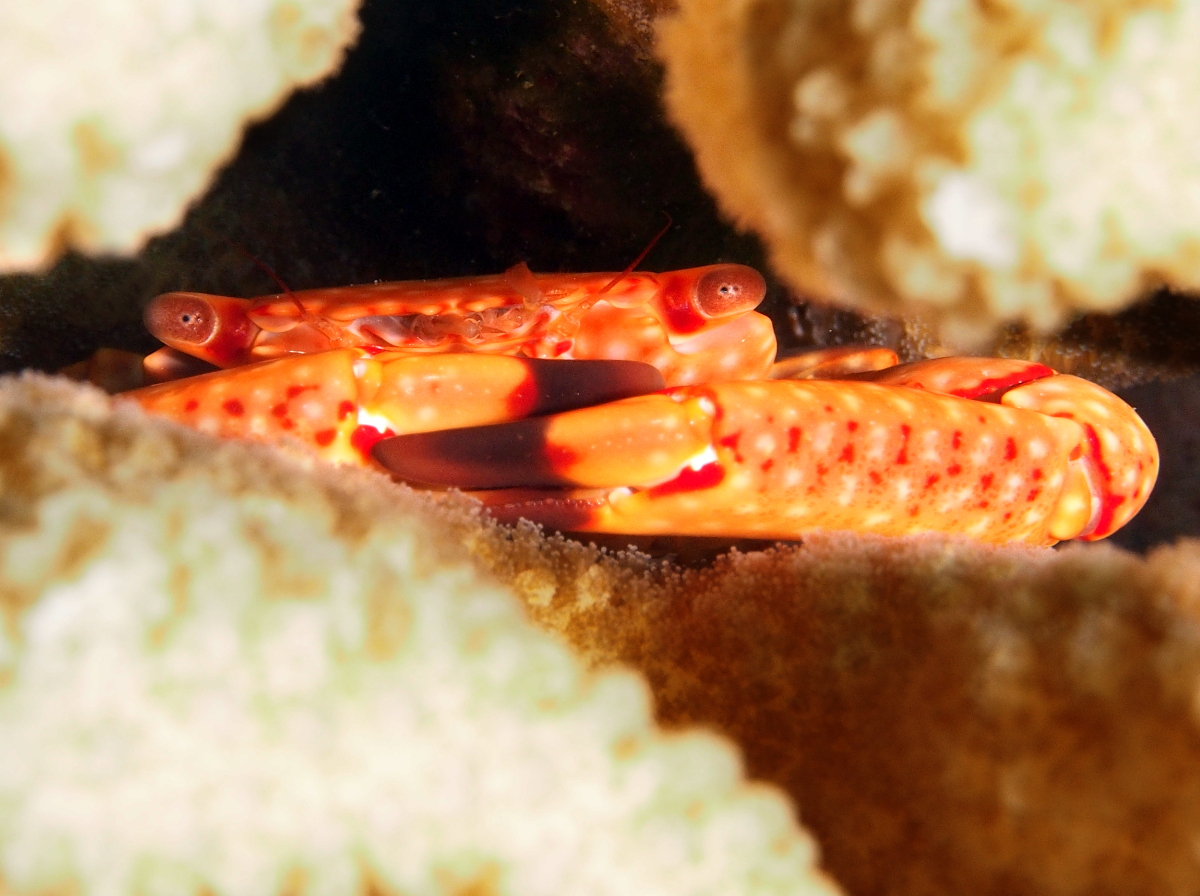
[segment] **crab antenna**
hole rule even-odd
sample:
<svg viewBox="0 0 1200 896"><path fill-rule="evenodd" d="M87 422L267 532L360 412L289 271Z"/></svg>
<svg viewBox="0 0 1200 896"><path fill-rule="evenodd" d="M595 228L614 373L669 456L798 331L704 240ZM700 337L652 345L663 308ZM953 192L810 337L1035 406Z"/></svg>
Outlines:
<svg viewBox="0 0 1200 896"><path fill-rule="evenodd" d="M637 267L666 233L673 224L673 220L669 213L664 210L667 222L640 253L623 271L618 274L595 295L598 295L605 293Z"/></svg>
<svg viewBox="0 0 1200 896"><path fill-rule="evenodd" d="M299 311L307 317L306 310L287 285L270 266L241 246L227 239L228 244L250 261L278 285L283 293L287 295L296 305Z"/></svg>

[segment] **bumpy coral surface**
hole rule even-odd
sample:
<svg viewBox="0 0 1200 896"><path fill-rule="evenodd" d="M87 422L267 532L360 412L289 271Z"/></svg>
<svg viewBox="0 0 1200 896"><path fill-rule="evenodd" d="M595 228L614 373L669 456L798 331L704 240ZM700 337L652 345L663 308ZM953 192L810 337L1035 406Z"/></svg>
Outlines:
<svg viewBox="0 0 1200 896"><path fill-rule="evenodd" d="M1195 847L1200 831L1200 543L1189 542L1140 558L1099 544L1064 549L990 548L957 539L812 536L803 545L729 556L706 569L684 572L643 558L606 556L575 543L498 529L470 535L476 555L522 594L534 619L564 635L596 664L627 662L647 674L664 724L712 724L741 743L753 774L787 787L819 842L830 872L852 894L1189 894L1200 891L1200 866Z"/></svg>
<svg viewBox="0 0 1200 896"><path fill-rule="evenodd" d="M65 248L112 252L136 250L146 236L177 224L187 204L205 187L212 171L232 154L246 119L266 114L296 86L316 81L334 69L358 31L355 0L186 0L170 3L159 0L112 0L102 3L50 0L38 4L7 3L0 7L0 270L30 268L55 259Z"/></svg>
<svg viewBox="0 0 1200 896"><path fill-rule="evenodd" d="M818 297L876 310L925 312L961 342L980 337L995 321L1021 319L1043 330L1058 325L1071 310L1113 310L1140 296L1149 283L1200 286L1200 159L1193 149L1200 139L1200 87L1191 70L1200 47L1200 3L1195 1L1086 3L1050 0L979 5L962 0L685 0L662 32L670 111L693 145L704 178L736 220L766 236L775 265L796 287Z"/></svg>
<svg viewBox="0 0 1200 896"><path fill-rule="evenodd" d="M804 893L832 895L837 890L813 867L815 849L776 790L744 783L733 747L708 733L661 734L650 723L644 682L628 672L588 673L557 639L531 628L515 599L475 571L439 517L479 524L372 475L318 468L246 445L217 443L60 381L0 380L0 889L9 894L270 896L279 893L337 894Z"/></svg>

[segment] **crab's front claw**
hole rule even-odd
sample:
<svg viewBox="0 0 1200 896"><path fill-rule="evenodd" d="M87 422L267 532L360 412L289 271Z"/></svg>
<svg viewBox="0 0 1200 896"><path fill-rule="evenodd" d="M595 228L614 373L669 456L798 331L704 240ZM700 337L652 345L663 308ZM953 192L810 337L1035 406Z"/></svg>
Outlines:
<svg viewBox="0 0 1200 896"><path fill-rule="evenodd" d="M1066 376L1037 377L1041 369L1004 363L987 367L959 385L990 400L970 400L936 391L947 386L931 367L908 372L930 381L914 388L863 382L780 380L687 387L516 424L407 436L378 443L374 457L402 479L485 490L478 495L500 520L523 518L566 530L639 534L683 534L730 537L795 538L821 528L894 535L927 532L959 533L996 543L1050 544L1070 537L1102 538L1132 516L1145 500L1158 463L1153 441L1132 410L1106 391Z"/></svg>
<svg viewBox="0 0 1200 896"><path fill-rule="evenodd" d="M151 412L163 414L214 435L270 441L285 439L301 442L329 461L368 464L370 448L381 436L440 428L476 426L620 399L663 388L662 375L652 366L630 361L569 362L462 353L412 356L397 352L379 353L364 349L340 349L312 355L296 355L153 386L125 394Z"/></svg>
<svg viewBox="0 0 1200 896"><path fill-rule="evenodd" d="M1086 380L1068 375L1053 375L1005 391L1000 400L1003 405L1075 421L1081 428L1079 448L1073 456L1067 482L1051 529L1058 539L1100 540L1122 527L1143 507L1154 486L1159 468L1159 454L1153 435L1133 409L1112 393Z"/></svg>
<svg viewBox="0 0 1200 896"><path fill-rule="evenodd" d="M616 403L543 417L487 426L403 435L381 441L372 449L375 459L399 478L413 483L433 483L465 489L586 487L599 488L648 485L675 476L681 468L711 452L712 403L703 397L678 398L660 393L629 398Z"/></svg>

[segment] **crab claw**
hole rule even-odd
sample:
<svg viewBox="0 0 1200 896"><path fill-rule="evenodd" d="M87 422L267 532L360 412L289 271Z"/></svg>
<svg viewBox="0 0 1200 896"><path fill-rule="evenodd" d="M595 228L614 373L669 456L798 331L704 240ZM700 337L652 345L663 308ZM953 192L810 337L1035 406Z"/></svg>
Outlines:
<svg viewBox="0 0 1200 896"><path fill-rule="evenodd" d="M404 435L381 441L374 447L374 458L401 480L471 489L515 487L614 487L640 484L668 478L710 446L712 414L697 399L681 401L662 393L629 398L621 402L543 417L487 426Z"/></svg>
<svg viewBox="0 0 1200 896"><path fill-rule="evenodd" d="M620 399L662 388L662 375L652 366L624 361L569 362L462 353L414 356L396 352L375 353L362 349L339 349L312 355L294 355L144 388L125 394L148 410L165 414L212 434L269 441L283 437L305 444L329 461L363 464L373 444L384 434L420 432L433 428L474 426Z"/></svg>
<svg viewBox="0 0 1200 896"><path fill-rule="evenodd" d="M1000 399L1003 405L1076 421L1082 431L1077 451L1073 453L1067 484L1051 525L1051 533L1059 539L1100 540L1123 526L1143 507L1155 484L1159 467L1159 454L1153 435L1133 409L1110 392L1086 380L1068 375L1054 375L1007 390Z"/></svg>
<svg viewBox="0 0 1200 896"><path fill-rule="evenodd" d="M1129 518L1145 498L1158 460L1152 441L1133 411L1099 387L1077 386L1072 378L1052 376L984 393L992 400L970 400L922 388L827 380L739 382L689 387L519 423L401 437L379 442L373 456L401 479L489 490L477 493L494 516L506 522L520 517L572 531L794 539L819 528L898 535L933 531L969 535L985 541L1048 544L1069 537L1099 538ZM991 381L1037 376L1038 370L1001 367L977 375L972 391Z"/></svg>
<svg viewBox="0 0 1200 896"><path fill-rule="evenodd" d="M1046 416L1074 421L1079 426L1060 498L1048 520L1048 532L1053 538L1093 540L1104 538L1123 526L1143 507L1157 479L1159 457L1155 439L1134 410L1116 396L1094 383L1069 375L1062 375L1039 363L1015 359L952 357L922 361L864 374L860 378L887 385L897 385L971 399L998 402L1004 406L1041 413Z"/></svg>

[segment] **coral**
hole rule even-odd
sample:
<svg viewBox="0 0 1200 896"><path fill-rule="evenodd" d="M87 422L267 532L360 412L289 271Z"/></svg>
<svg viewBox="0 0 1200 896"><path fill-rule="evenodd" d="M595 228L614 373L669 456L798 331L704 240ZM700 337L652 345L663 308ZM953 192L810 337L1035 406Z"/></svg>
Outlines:
<svg viewBox="0 0 1200 896"><path fill-rule="evenodd" d="M712 735L694 731L665 735L651 726L645 684L630 672L587 673L558 640L532 628L514 598L474 570L440 518L476 526L471 516L365 473L319 467L250 445L213 442L61 380L0 380L0 888L7 894L270 896L277 893L804 893L832 895L837 890L814 867L814 848L777 790L744 782L734 748Z"/></svg>
<svg viewBox="0 0 1200 896"><path fill-rule="evenodd" d="M187 204L206 186L211 173L233 153L245 121L268 114L294 87L319 80L339 65L345 48L358 34L354 0L273 0L254 4L231 0L190 0L175 4L146 0L92 3L59 0L35 5L6 4L0 12L0 270L31 268L52 260L69 247L95 252L132 252L150 234L177 225Z"/></svg>
<svg viewBox="0 0 1200 896"><path fill-rule="evenodd" d="M926 537L896 540L814 535L801 546L724 557L708 568L686 572L636 556L614 556L522 528L463 532L482 562L521 593L534 620L562 634L597 666L630 663L649 679L663 725L713 725L743 746L751 773L788 788L820 844L830 872L851 894L1186 893L1200 889L1195 843L1200 830L1200 542L1186 542L1142 558L1100 544L1055 550L986 547L963 540Z"/></svg>
<svg viewBox="0 0 1200 896"><path fill-rule="evenodd" d="M959 342L979 341L998 320L1021 320L1042 331L1060 325L1073 310L1115 311L1163 280L1180 287L1200 286L1200 169L1192 149L1200 135L1194 110L1200 102L1191 62L1200 48L1200 2L1077 4L1061 0L981 6L960 0L864 0L818 3L777 0L682 0L678 14L661 29L669 111L694 147L702 174L731 216L766 237L776 269L804 293L866 309L927 315Z"/></svg>

